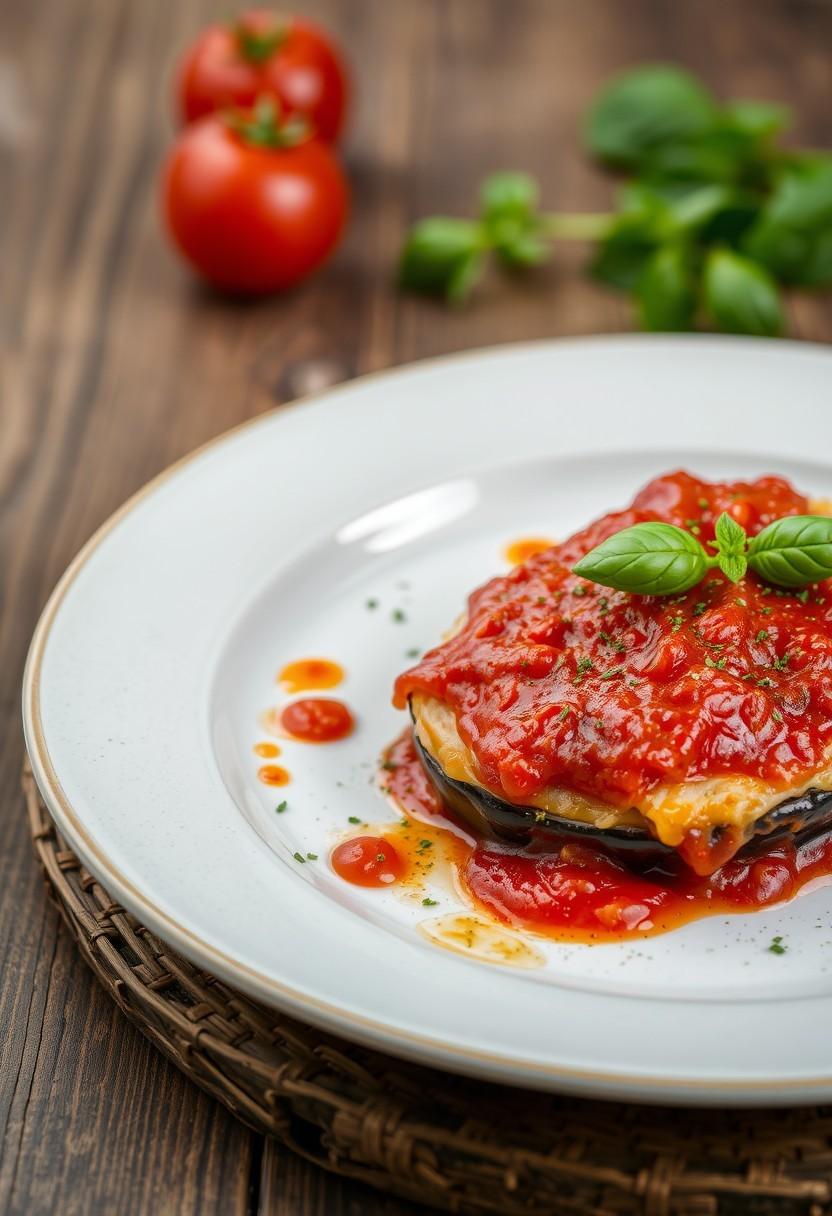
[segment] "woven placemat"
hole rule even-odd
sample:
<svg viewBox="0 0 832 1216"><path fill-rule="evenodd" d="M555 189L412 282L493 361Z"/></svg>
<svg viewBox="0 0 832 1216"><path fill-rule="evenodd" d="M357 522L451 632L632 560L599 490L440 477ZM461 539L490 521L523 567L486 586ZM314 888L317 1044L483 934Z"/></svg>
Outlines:
<svg viewBox="0 0 832 1216"><path fill-rule="evenodd" d="M345 1042L257 1004L179 957L109 896L61 839L41 802L31 773L24 771L23 786L35 846L51 894L85 958L128 1018L182 1070L253 1128L274 1137L322 1167L442 1211L502 1214L557 1213L621 1216L761 1216L832 1213L832 1107L776 1111L710 1111L646 1107L554 1097L467 1080L408 1063Z"/></svg>

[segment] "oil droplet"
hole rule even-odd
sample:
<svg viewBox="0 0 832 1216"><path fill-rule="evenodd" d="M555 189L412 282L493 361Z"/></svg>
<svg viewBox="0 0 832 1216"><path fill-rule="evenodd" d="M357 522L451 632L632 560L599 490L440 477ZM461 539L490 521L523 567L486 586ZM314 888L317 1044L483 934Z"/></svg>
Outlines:
<svg viewBox="0 0 832 1216"><path fill-rule="evenodd" d="M552 539L541 537L527 537L518 539L508 544L504 550L503 557L512 565L519 565L531 557L548 549L555 543Z"/></svg>
<svg viewBox="0 0 832 1216"><path fill-rule="evenodd" d="M268 764L261 766L258 772L258 776L261 782L270 786L283 786L289 783L291 779L290 775L286 769L278 765Z"/></svg>
<svg viewBox="0 0 832 1216"><path fill-rule="evenodd" d="M533 968L545 965L545 956L532 945L501 927L478 916L464 913L450 913L420 923L419 930L433 943L484 962L497 963L524 968Z"/></svg>
<svg viewBox="0 0 832 1216"><path fill-rule="evenodd" d="M286 692L293 693L310 690L329 689L338 686L344 678L344 669L332 660L321 658L305 658L287 664L278 675L278 681Z"/></svg>
<svg viewBox="0 0 832 1216"><path fill-rule="evenodd" d="M253 750L255 754L262 758L270 759L280 755L280 748L276 744L269 742L260 742L255 744Z"/></svg>

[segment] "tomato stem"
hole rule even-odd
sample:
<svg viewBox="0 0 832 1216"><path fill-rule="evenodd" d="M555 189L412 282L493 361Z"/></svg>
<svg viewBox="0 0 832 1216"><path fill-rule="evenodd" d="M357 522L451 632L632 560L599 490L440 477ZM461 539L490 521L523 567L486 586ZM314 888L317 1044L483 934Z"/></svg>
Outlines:
<svg viewBox="0 0 832 1216"><path fill-rule="evenodd" d="M308 138L311 133L311 126L303 116L293 115L283 122L277 104L271 97L263 96L258 99L252 111L233 111L226 114L225 121L247 144L268 148L293 148Z"/></svg>
<svg viewBox="0 0 832 1216"><path fill-rule="evenodd" d="M260 65L266 62L285 41L288 35L287 27L278 25L262 30L253 29L241 21L234 28L234 34L241 57L251 64Z"/></svg>

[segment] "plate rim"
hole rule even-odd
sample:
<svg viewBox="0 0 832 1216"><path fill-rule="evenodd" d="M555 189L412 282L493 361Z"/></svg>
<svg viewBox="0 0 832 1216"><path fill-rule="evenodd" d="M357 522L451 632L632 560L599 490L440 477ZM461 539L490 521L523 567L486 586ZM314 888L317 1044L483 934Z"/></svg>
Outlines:
<svg viewBox="0 0 832 1216"><path fill-rule="evenodd" d="M613 1097L624 1088L640 1092L635 1101L667 1101L670 1092L686 1092L690 1101L712 1105L769 1100L761 1096L780 1091L801 1097L784 1097L782 1105L811 1102L819 1090L832 1092L832 1073L826 1076L713 1079L579 1068L464 1046L434 1034L420 1034L333 1004L243 962L177 921L122 872L88 831L64 791L47 746L40 711L40 684L43 658L54 621L69 590L94 553L128 515L173 476L212 449L283 414L385 377L392 379L432 367L497 355L603 344L738 347L832 356L824 343L715 335L655 335L616 333L502 342L416 360L379 369L273 407L229 428L181 456L140 487L97 527L63 571L38 618L26 658L22 689L25 746L37 785L52 817L94 875L152 930L190 959L253 996L334 1033L433 1067L483 1076L508 1085L534 1087L533 1077L542 1073L559 1082L559 1091Z"/></svg>

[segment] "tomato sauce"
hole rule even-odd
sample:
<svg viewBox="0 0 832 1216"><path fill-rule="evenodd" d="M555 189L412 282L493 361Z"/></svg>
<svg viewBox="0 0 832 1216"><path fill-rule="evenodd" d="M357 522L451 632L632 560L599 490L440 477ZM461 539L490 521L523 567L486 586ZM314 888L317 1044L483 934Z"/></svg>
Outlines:
<svg viewBox="0 0 832 1216"><path fill-rule="evenodd" d="M416 691L439 698L453 709L460 736L473 754L480 782L500 798L521 806L550 786L572 790L621 808L632 807L657 787L741 774L786 791L827 763L832 744L832 593L828 582L792 590L767 585L751 572L735 585L716 569L683 596L642 597L603 588L570 573L578 559L621 528L658 519L692 531L707 549L718 517L725 510L752 536L779 517L811 512L809 501L780 477L712 484L677 471L653 480L624 510L606 515L564 542L531 555L508 573L493 579L470 595L467 621L459 632L426 655L395 682L395 703L402 708ZM637 863L593 844L537 835L522 849L491 840L470 840L458 862L460 884L475 905L507 924L570 940L601 941L658 933L701 916L758 909L788 899L809 882L832 873L832 831L799 846L790 836L771 841L749 856L731 856L742 842L726 831L713 846L691 830L678 848L701 873L694 873L676 852ZM414 746L403 739L388 754L390 793L408 814L454 822L424 772Z"/></svg>
<svg viewBox="0 0 832 1216"><path fill-rule="evenodd" d="M406 871L406 862L390 839L378 835L362 835L343 841L333 849L330 859L334 871L343 879L353 884L368 887L380 887L392 885L401 879Z"/></svg>
<svg viewBox="0 0 832 1216"><path fill-rule="evenodd" d="M280 712L279 720L282 730L293 739L304 742L317 743L333 742L344 738L350 734L354 727L354 719L350 710L344 703L333 698L303 698L290 703Z"/></svg>
<svg viewBox="0 0 832 1216"><path fill-rule="evenodd" d="M535 555L545 551L552 547L554 543L551 539L536 537L518 538L505 547L504 554L506 561L513 565L518 565Z"/></svg>
<svg viewBox="0 0 832 1216"><path fill-rule="evenodd" d="M273 759L280 755L280 750L279 746L271 742L265 741L256 743L253 749L255 754L264 759Z"/></svg>
<svg viewBox="0 0 832 1216"><path fill-rule="evenodd" d="M332 660L321 658L306 658L291 662L284 666L278 676L278 681L287 693L293 693L314 690L330 689L338 686L344 680L344 669Z"/></svg>
<svg viewBox="0 0 832 1216"><path fill-rule="evenodd" d="M272 764L267 764L260 767L258 771L258 778L264 784L271 786L282 786L286 785L290 782L291 777L288 771L280 765Z"/></svg>
<svg viewBox="0 0 832 1216"><path fill-rule="evenodd" d="M389 748L382 766L383 788L410 817L446 835L461 887L475 907L511 928L528 930L563 941L597 944L651 936L706 916L754 911L789 899L811 881L832 873L832 830L800 847L789 837L774 841L749 858L733 858L707 878L697 877L676 854L638 867L626 864L599 846L537 837L522 849L492 840L477 840L457 822L427 778L409 730Z"/></svg>
<svg viewBox="0 0 832 1216"><path fill-rule="evenodd" d="M730 774L749 774L785 787L797 774L821 767L832 740L832 596L828 582L795 591L769 587L751 573L735 586L717 570L683 596L642 597L606 589L570 573L575 561L614 532L642 521L663 520L693 531L707 548L718 515L725 509L753 535L779 516L807 513L808 501L781 478L767 477L753 482L705 483L679 471L652 481L626 510L604 516L579 533L485 584L470 596L465 626L397 679L394 703L403 708L414 691L436 696L453 708L461 737L474 754L482 783L497 795L520 804L550 785L568 788L626 809L656 786Z"/></svg>

